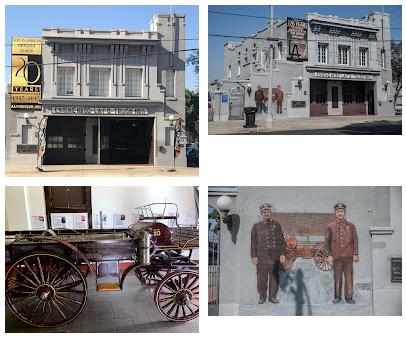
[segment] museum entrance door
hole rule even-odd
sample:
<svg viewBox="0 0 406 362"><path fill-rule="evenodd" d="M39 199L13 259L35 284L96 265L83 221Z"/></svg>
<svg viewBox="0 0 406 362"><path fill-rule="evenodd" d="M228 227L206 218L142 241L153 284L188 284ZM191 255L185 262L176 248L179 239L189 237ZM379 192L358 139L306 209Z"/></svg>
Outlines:
<svg viewBox="0 0 406 362"><path fill-rule="evenodd" d="M231 92L230 94L229 107L229 120L239 120L244 119L243 111L244 105L244 93L240 92Z"/></svg>
<svg viewBox="0 0 406 362"><path fill-rule="evenodd" d="M154 118L100 118L100 164L154 164L154 159L153 155L154 151L153 140Z"/></svg>
<svg viewBox="0 0 406 362"><path fill-rule="evenodd" d="M327 100L328 96L327 85L327 81L323 80L319 80L311 79L310 82L310 117L317 116L324 116L328 115L328 105Z"/></svg>
<svg viewBox="0 0 406 362"><path fill-rule="evenodd" d="M47 165L54 164L85 164L85 149L86 127L86 117L57 117L49 116L46 131L46 151L43 157L43 164Z"/></svg>

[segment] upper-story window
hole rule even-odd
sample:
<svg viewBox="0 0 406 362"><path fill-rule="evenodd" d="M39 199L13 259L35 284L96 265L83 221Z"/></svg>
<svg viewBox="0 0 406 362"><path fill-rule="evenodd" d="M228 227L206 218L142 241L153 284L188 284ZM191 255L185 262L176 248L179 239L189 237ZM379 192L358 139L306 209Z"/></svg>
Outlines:
<svg viewBox="0 0 406 362"><path fill-rule="evenodd" d="M238 61L238 65L237 76L240 76L241 74L241 63L242 62Z"/></svg>
<svg viewBox="0 0 406 362"><path fill-rule="evenodd" d="M261 69L265 69L266 61L267 54L266 50L262 49L264 50L261 50Z"/></svg>
<svg viewBox="0 0 406 362"><path fill-rule="evenodd" d="M327 64L328 62L328 44L324 43L318 43L318 62L321 63Z"/></svg>
<svg viewBox="0 0 406 362"><path fill-rule="evenodd" d="M136 69L130 68L126 68L125 79L125 96L128 97L141 97L142 95L142 69L138 68Z"/></svg>
<svg viewBox="0 0 406 362"><path fill-rule="evenodd" d="M102 68L90 68L90 85L89 96L95 96L108 97L110 92L109 93L110 85L110 69Z"/></svg>
<svg viewBox="0 0 406 362"><path fill-rule="evenodd" d="M60 96L73 96L74 71L74 67L58 67L57 72L57 95Z"/></svg>
<svg viewBox="0 0 406 362"><path fill-rule="evenodd" d="M350 47L346 46L338 46L338 64L346 65L350 65Z"/></svg>
<svg viewBox="0 0 406 362"><path fill-rule="evenodd" d="M165 71L165 82L166 96L169 97L175 97L175 70L169 69Z"/></svg>
<svg viewBox="0 0 406 362"><path fill-rule="evenodd" d="M232 75L231 70L231 65L228 65L228 77L230 80Z"/></svg>
<svg viewBox="0 0 406 362"><path fill-rule="evenodd" d="M385 49L382 49L381 52L382 68L385 68L386 64L385 53Z"/></svg>
<svg viewBox="0 0 406 362"><path fill-rule="evenodd" d="M368 48L361 48L363 47L359 48L359 65L362 66L368 66Z"/></svg>
<svg viewBox="0 0 406 362"><path fill-rule="evenodd" d="M277 46L278 48L278 59L282 59L282 42L278 42Z"/></svg>

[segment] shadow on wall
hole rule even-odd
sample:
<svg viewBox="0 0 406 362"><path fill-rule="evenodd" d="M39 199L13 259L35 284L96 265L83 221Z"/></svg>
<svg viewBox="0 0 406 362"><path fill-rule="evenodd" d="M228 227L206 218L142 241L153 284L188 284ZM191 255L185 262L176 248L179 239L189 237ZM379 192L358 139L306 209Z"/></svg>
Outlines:
<svg viewBox="0 0 406 362"><path fill-rule="evenodd" d="M309 292L304 281L303 272L301 269L298 269L294 278L291 273L286 273L286 277L282 279L282 282L280 286L281 290L286 293L290 293L294 295L296 307L296 315L300 316L304 315L303 310L304 305L308 306L307 307L307 315L313 315L312 310Z"/></svg>

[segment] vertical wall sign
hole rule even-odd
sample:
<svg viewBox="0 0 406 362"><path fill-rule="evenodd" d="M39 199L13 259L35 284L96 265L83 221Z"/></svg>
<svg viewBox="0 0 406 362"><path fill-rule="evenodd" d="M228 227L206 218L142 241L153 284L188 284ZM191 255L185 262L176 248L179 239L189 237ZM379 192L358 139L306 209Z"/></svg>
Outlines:
<svg viewBox="0 0 406 362"><path fill-rule="evenodd" d="M40 38L12 37L12 55L11 94L11 109L41 109L41 105L39 103L41 96L41 83L42 79L41 66L41 45L42 39Z"/></svg>
<svg viewBox="0 0 406 362"><path fill-rule="evenodd" d="M296 61L308 61L308 49L307 40L308 28L308 24L307 20L305 20L294 18L287 18L287 31L288 51L287 60Z"/></svg>

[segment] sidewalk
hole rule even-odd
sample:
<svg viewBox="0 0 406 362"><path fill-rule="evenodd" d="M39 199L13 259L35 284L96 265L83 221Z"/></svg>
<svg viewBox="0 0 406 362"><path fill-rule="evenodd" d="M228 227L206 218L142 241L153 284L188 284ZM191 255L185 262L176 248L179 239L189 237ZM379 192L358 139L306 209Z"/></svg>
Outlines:
<svg viewBox="0 0 406 362"><path fill-rule="evenodd" d="M6 165L5 170L6 176L15 177L96 177L100 176L101 177L197 177L200 169L183 167L176 168L176 172L167 172L171 167L138 166L126 165L48 165L42 166L45 172L36 171L35 165Z"/></svg>
<svg viewBox="0 0 406 362"><path fill-rule="evenodd" d="M288 134L289 130L293 133L303 131L308 132L314 130L320 131L322 130L327 131L331 130L331 134L336 134L338 129L350 126L368 124L368 127L381 126L383 122L388 123L388 126L393 126L393 124L401 124L402 115L392 116L334 116L320 117L298 118L280 118L272 120L272 126L265 122L265 114L260 115L256 114L256 128L247 129L242 126L246 123L242 120L238 120L209 122L208 127L208 131L209 135L234 134L255 134L281 132Z"/></svg>

